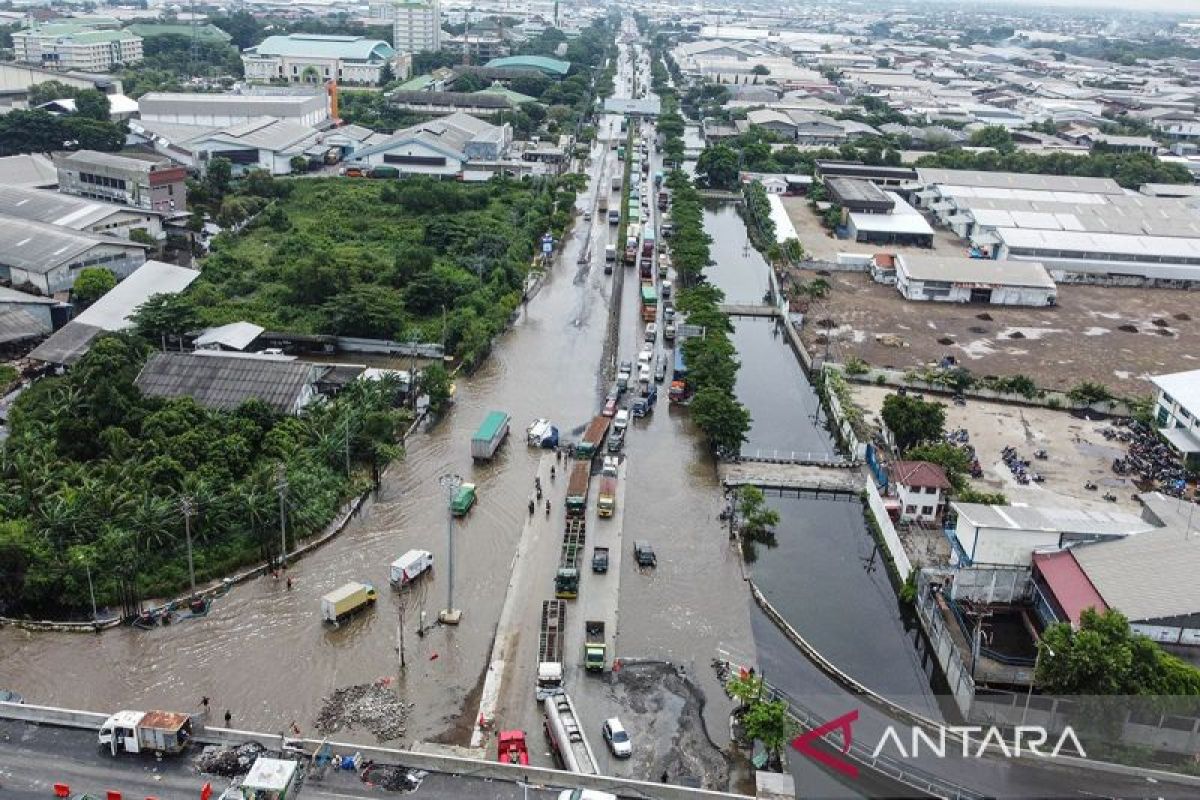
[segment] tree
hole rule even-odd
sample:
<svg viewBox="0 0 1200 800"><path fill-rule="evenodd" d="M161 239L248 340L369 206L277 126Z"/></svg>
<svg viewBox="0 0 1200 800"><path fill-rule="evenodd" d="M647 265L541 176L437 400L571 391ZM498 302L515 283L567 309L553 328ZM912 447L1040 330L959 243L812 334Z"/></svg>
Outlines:
<svg viewBox="0 0 1200 800"><path fill-rule="evenodd" d="M210 193L217 198L223 197L229 189L232 178L232 163L227 159L219 156L210 160L205 175L205 183Z"/></svg>
<svg viewBox="0 0 1200 800"><path fill-rule="evenodd" d="M1099 403L1109 402L1113 400L1113 396L1105 386L1097 383L1084 381L1073 387L1068 393L1069 399L1078 406L1089 406Z"/></svg>
<svg viewBox="0 0 1200 800"><path fill-rule="evenodd" d="M778 512L766 506L763 491L755 486L747 485L740 487L738 495L738 508L741 518L741 528L743 535L751 541L774 545L775 541L774 529L781 519Z"/></svg>
<svg viewBox="0 0 1200 800"><path fill-rule="evenodd" d="M753 75L758 76L765 76L770 74L770 69L763 64L756 64L751 71Z"/></svg>
<svg viewBox="0 0 1200 800"><path fill-rule="evenodd" d="M726 144L718 144L707 148L701 152L695 167L696 176L707 186L720 189L729 189L736 185L738 177L738 154Z"/></svg>
<svg viewBox="0 0 1200 800"><path fill-rule="evenodd" d="M971 466L971 461L964 450L948 442L942 441L925 443L911 448L905 454L906 459L914 461L926 461L942 467L956 492L963 490L968 486L966 478Z"/></svg>
<svg viewBox="0 0 1200 800"><path fill-rule="evenodd" d="M380 71L379 86L386 86L396 79L395 73L390 63L385 63Z"/></svg>
<svg viewBox="0 0 1200 800"><path fill-rule="evenodd" d="M290 171L295 174L304 174L308 172L309 166L309 161L306 157L299 155L295 155L289 161Z"/></svg>
<svg viewBox="0 0 1200 800"><path fill-rule="evenodd" d="M200 320L196 309L189 296L178 294L163 294L152 295L134 311L131 319L136 333L153 344L165 346L168 341L200 326Z"/></svg>
<svg viewBox="0 0 1200 800"><path fill-rule="evenodd" d="M923 400L910 395L889 394L884 400L881 417L893 436L898 450L902 455L913 447L922 443L940 440L944 434L945 408L941 403Z"/></svg>
<svg viewBox="0 0 1200 800"><path fill-rule="evenodd" d="M441 363L434 363L425 368L421 377L421 388L428 398L430 411L435 415L439 415L451 398L451 384L449 375Z"/></svg>
<svg viewBox="0 0 1200 800"><path fill-rule="evenodd" d="M746 433L750 430L751 420L749 412L734 398L728 393L716 387L701 387L695 394L690 407L691 417L705 433L712 448L720 454L736 454L746 439Z"/></svg>
<svg viewBox="0 0 1200 800"><path fill-rule="evenodd" d="M778 762L780 753L784 745L794 737L797 731L797 726L790 716L786 701L780 700L771 701L759 700L750 705L742 717L742 721L747 737L761 741L771 757L772 762Z"/></svg>
<svg viewBox="0 0 1200 800"><path fill-rule="evenodd" d="M108 122L110 118L110 102L107 96L98 90L89 89L78 91L75 95L76 113L83 117L102 122Z"/></svg>
<svg viewBox="0 0 1200 800"><path fill-rule="evenodd" d="M970 135L969 142L972 147L990 147L1002 153L1012 152L1015 148L1011 134L1004 126L987 126L975 131Z"/></svg>
<svg viewBox="0 0 1200 800"><path fill-rule="evenodd" d="M89 267L82 270L78 276L72 288L72 295L77 302L84 306L90 305L118 284L114 273L104 267Z"/></svg>

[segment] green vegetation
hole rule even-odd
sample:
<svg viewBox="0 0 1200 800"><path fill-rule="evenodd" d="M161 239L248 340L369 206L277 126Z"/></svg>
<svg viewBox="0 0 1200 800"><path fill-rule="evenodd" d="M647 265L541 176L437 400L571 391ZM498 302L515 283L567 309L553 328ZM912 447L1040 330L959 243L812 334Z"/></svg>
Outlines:
<svg viewBox="0 0 1200 800"><path fill-rule="evenodd" d="M749 413L737 400L734 393L738 363L734 346L729 338L732 328L728 317L717 308L723 297L721 290L703 281L703 271L710 262L710 238L703 228L703 214L698 193L687 177L680 170L673 170L665 180L672 193L672 217L674 229L671 239L672 260L681 286L675 305L687 318L687 323L705 328L703 336L688 337L681 345L688 367L688 385L694 392L690 408L691 417L706 435L710 446L720 455L736 455L752 422Z"/></svg>
<svg viewBox="0 0 1200 800"><path fill-rule="evenodd" d="M339 107L339 116L348 124L355 124L381 131L390 131L418 124L428 120L431 116L398 108L389 102L382 92L361 90L341 90L338 95Z"/></svg>
<svg viewBox="0 0 1200 800"><path fill-rule="evenodd" d="M727 682L727 690L732 698L738 701L739 705L734 714L740 718L745 737L751 741L760 740L768 752L770 762L778 764L783 746L798 733L798 727L790 715L786 701L764 699L762 679L752 674L744 675L734 676Z"/></svg>
<svg viewBox="0 0 1200 800"><path fill-rule="evenodd" d="M925 461L942 467L956 493L962 499L961 494L969 488L967 481L971 465L971 461L966 452L954 444L944 441L930 441L911 448L904 454L906 459L914 461ZM963 502L979 502L965 500Z"/></svg>
<svg viewBox="0 0 1200 800"><path fill-rule="evenodd" d="M142 597L165 597L188 587L183 507L189 499L197 580L220 577L240 565L279 554L279 485L284 477L288 538L294 542L321 529L344 501L369 483L363 471L398 455L397 438L407 417L393 408L397 390L393 381L356 383L331 402L317 402L302 418L281 417L256 400L227 413L206 410L190 399L164 400L143 397L132 383L150 349L143 340L127 335L103 336L66 376L45 378L32 385L14 405L0 463L0 606L9 614L57 614L83 611L90 605L85 572L89 567L99 605L109 605L132 592Z"/></svg>
<svg viewBox="0 0 1200 800"><path fill-rule="evenodd" d="M1068 397L1076 406L1089 406L1099 403L1113 402L1115 398L1107 388L1101 384L1084 381L1073 387L1068 393Z"/></svg>
<svg viewBox="0 0 1200 800"><path fill-rule="evenodd" d="M987 126L973 132L969 138L969 144L974 147L991 147L1001 153L1012 153L1015 149L1015 145L1008 129L1002 126Z"/></svg>
<svg viewBox="0 0 1200 800"><path fill-rule="evenodd" d="M143 43L144 59L135 66L123 68L118 74L126 94L136 98L150 91L187 91L189 78L202 77L210 80L219 79L222 86L228 86L243 75L243 66L238 50L227 43L202 39L193 44L191 37L183 34L165 34L146 38Z"/></svg>
<svg viewBox="0 0 1200 800"><path fill-rule="evenodd" d="M964 503L973 503L991 505L1008 505L1008 499L1004 493L979 491L969 488L954 491L957 500Z"/></svg>
<svg viewBox="0 0 1200 800"><path fill-rule="evenodd" d="M81 270L71 290L74 300L83 306L89 305L116 286L117 281L113 272L106 268L100 267L89 267Z"/></svg>
<svg viewBox="0 0 1200 800"><path fill-rule="evenodd" d="M17 381L19 374L15 367L7 364L0 364L0 393L12 384Z"/></svg>
<svg viewBox="0 0 1200 800"><path fill-rule="evenodd" d="M430 412L436 416L442 412L451 398L451 384L450 377L444 366L439 363L432 363L422 371L420 385L421 390L428 398Z"/></svg>
<svg viewBox="0 0 1200 800"><path fill-rule="evenodd" d="M974 153L956 149L948 149L920 158L917 166L982 171L1004 171L1024 173L1111 178L1123 187L1135 188L1145 183L1192 183L1190 171L1180 165L1161 162L1154 155L1146 153L1095 153L1085 156L1066 153L1054 153L1043 155L1020 151L1006 153L990 152Z"/></svg>
<svg viewBox="0 0 1200 800"><path fill-rule="evenodd" d="M98 120L80 113L57 116L41 110L14 110L0 116L0 157L24 153L47 153L52 151L89 149L115 153L125 145L125 125Z"/></svg>
<svg viewBox="0 0 1200 800"><path fill-rule="evenodd" d="M782 254L777 245L775 226L770 214L770 207L766 191L760 182L756 180L743 185L743 195L744 201L741 210L746 219L747 229L751 242L758 251L770 253L772 257L768 256L769 261L779 261Z"/></svg>
<svg viewBox="0 0 1200 800"><path fill-rule="evenodd" d="M892 434L898 451L902 454L907 454L910 449L926 442L938 442L944 433L945 415L945 407L939 403L925 400L909 395L890 394L885 398L882 408L881 416L885 424Z"/></svg>
<svg viewBox="0 0 1200 800"><path fill-rule="evenodd" d="M110 117L110 103L108 97L98 90L76 88L54 80L29 87L28 107L33 108L55 100L74 99L76 104L76 112L78 116L102 122L108 122Z"/></svg>
<svg viewBox="0 0 1200 800"><path fill-rule="evenodd" d="M1058 623L1045 629L1039 644L1040 654L1036 679L1040 688L1050 693L1074 695L1118 695L1175 697L1200 695L1200 670L1163 650L1149 638L1132 631L1127 620L1120 612L1110 609L1101 614L1090 608L1082 612L1078 631L1068 623Z"/></svg>
<svg viewBox="0 0 1200 800"><path fill-rule="evenodd" d="M204 325L249 320L274 330L407 340L444 341L449 351L471 364L482 358L521 300L521 290L538 238L549 230L559 236L569 223L575 192L569 179L541 182L498 179L479 184L440 182L432 179L376 180L313 179L276 181L246 178L239 189L275 196L272 204L242 234L217 236L200 278L188 292ZM223 211L242 199L264 200L260 195L226 194L220 202ZM224 179L217 179L208 191L219 191Z"/></svg>
<svg viewBox="0 0 1200 800"><path fill-rule="evenodd" d="M771 547L776 546L775 529L781 519L778 512L766 506L764 494L760 488L750 485L739 487L735 510L740 519L741 543L745 559L750 563L757 559L756 544L761 543Z"/></svg>

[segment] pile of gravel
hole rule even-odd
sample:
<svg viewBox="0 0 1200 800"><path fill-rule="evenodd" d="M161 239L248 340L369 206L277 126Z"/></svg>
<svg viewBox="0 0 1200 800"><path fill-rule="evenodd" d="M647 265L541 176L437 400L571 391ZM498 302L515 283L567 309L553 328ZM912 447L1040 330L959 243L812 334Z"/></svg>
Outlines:
<svg viewBox="0 0 1200 800"><path fill-rule="evenodd" d="M392 690L380 684L360 684L337 690L326 698L316 721L316 728L323 735L329 735L339 731L360 728L368 730L381 742L393 741L402 738L405 733L406 706Z"/></svg>
<svg viewBox="0 0 1200 800"><path fill-rule="evenodd" d="M267 750L264 746L256 742L248 742L236 747L214 745L206 746L196 760L197 769L201 772L226 777L234 777L248 773L257 757Z"/></svg>
<svg viewBox="0 0 1200 800"><path fill-rule="evenodd" d="M388 791L413 792L419 788L427 773L419 770L409 770L399 766L387 765L373 765L364 770L362 777L363 781L379 786Z"/></svg>

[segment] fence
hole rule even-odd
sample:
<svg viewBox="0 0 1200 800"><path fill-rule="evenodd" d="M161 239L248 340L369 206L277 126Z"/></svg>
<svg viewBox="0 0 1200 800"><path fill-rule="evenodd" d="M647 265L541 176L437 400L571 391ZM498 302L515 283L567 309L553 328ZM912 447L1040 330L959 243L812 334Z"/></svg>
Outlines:
<svg viewBox="0 0 1200 800"><path fill-rule="evenodd" d="M903 546L892 522L884 506L882 498L873 480L866 480L867 503L868 507L880 531L883 541L892 560L895 565L900 580L906 580L914 568Z"/></svg>
<svg viewBox="0 0 1200 800"><path fill-rule="evenodd" d="M975 683L968 666L964 663L952 636L952 632L946 624L937 603L938 594L933 592L929 572L923 570L917 576L917 612L929 642L950 688L957 707L964 718L969 718L975 694Z"/></svg>
<svg viewBox="0 0 1200 800"><path fill-rule="evenodd" d="M960 569L953 572L953 581L950 585L951 598L956 601L967 601L991 604L1016 604L1030 601L1033 594L1032 574L1030 567L1000 567Z"/></svg>

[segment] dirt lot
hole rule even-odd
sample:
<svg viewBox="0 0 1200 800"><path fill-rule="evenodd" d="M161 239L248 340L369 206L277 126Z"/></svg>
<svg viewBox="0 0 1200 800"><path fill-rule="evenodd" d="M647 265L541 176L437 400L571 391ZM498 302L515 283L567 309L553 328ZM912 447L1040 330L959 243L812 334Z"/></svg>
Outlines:
<svg viewBox="0 0 1200 800"><path fill-rule="evenodd" d="M888 252L924 255L966 255L966 249L962 240L949 230L935 227L934 248L907 246L865 244L850 240L836 238L822 226L820 218L809 205L807 198L800 196L786 196L781 198L791 220L795 227L800 241L811 258L819 260L835 261L838 252L861 253L873 253L884 248Z"/></svg>
<svg viewBox="0 0 1200 800"><path fill-rule="evenodd" d="M814 352L824 352L823 325L832 324L831 357L840 362L854 355L875 366L903 369L936 362L950 353L975 375L1028 375L1041 388L1066 390L1084 380L1102 383L1118 394L1147 395L1154 391L1144 378L1148 375L1195 368L1200 344L1200 296L1188 291L1060 285L1055 308L1026 308L905 301L894 288L874 283L866 274L837 272L824 276L834 287L830 295L812 307L802 338ZM796 279L811 280L812 272L797 272Z"/></svg>
<svg viewBox="0 0 1200 800"><path fill-rule="evenodd" d="M946 430L967 429L984 472L984 478L971 481L976 490L1003 492L1009 501L1039 506L1060 505L1140 513L1140 505L1131 498L1137 490L1131 480L1112 473L1112 460L1126 453L1120 444L1105 440L1099 430L1109 426L1107 422L1080 419L1067 412L1035 407L1026 407L971 399L966 406L946 405ZM1042 484L1017 484L1002 459L1001 449L1013 445L1021 456L1031 461L1031 467L1046 478ZM854 384L853 389L856 401L865 411L867 419L877 423L884 398L894 389ZM1044 448L1049 456L1046 460L1034 460L1033 452ZM1089 480L1100 486L1095 492L1084 489L1084 483ZM1117 502L1105 501L1102 496L1107 490L1117 496Z"/></svg>

